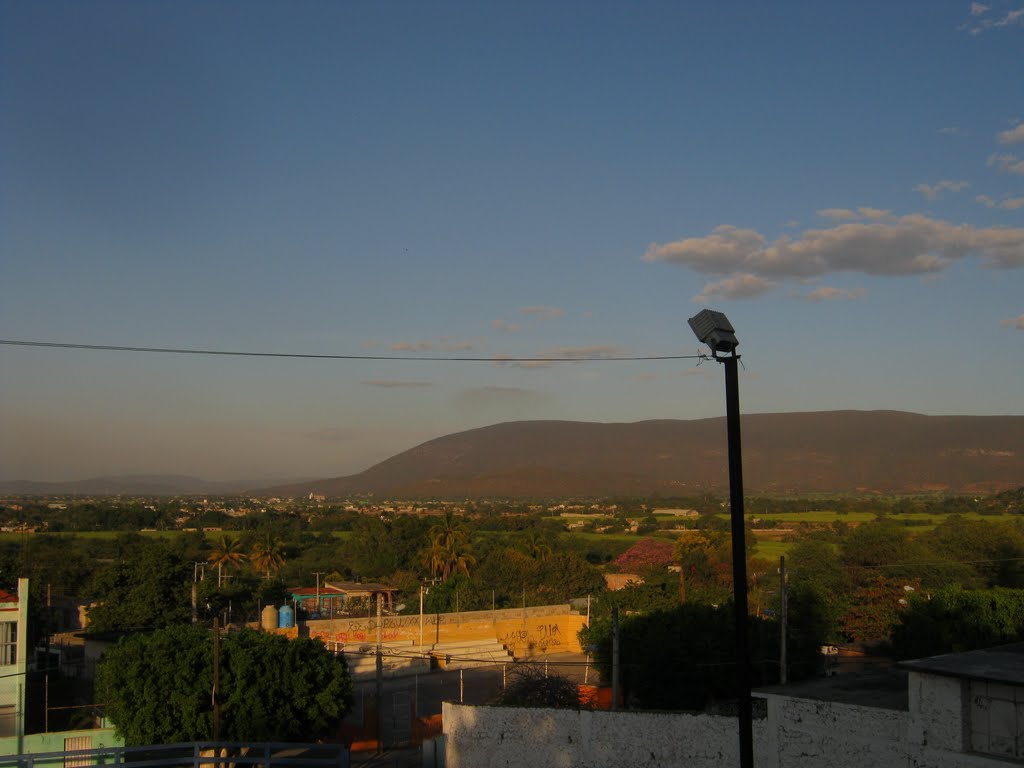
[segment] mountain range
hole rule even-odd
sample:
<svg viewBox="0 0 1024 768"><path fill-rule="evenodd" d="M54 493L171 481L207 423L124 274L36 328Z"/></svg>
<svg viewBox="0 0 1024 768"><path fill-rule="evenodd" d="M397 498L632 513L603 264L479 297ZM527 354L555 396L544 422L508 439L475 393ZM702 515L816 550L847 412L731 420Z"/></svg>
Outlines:
<svg viewBox="0 0 1024 768"><path fill-rule="evenodd" d="M257 492L269 496L320 494L331 496L371 495L390 498L541 497L632 495L683 496L728 490L726 421L723 417L697 420L660 420L623 423L552 421L516 421L470 430L432 439L355 475L273 487ZM742 415L743 472L745 492L767 494L868 493L988 493L1024 486L1024 416L931 416L895 411L834 411Z"/></svg>
<svg viewBox="0 0 1024 768"><path fill-rule="evenodd" d="M354 475L323 479L303 479L261 488L259 482L223 482L178 475L111 476L64 482L0 481L0 494L158 495L212 495L244 492L256 496L297 496L315 493L335 497L370 495L380 498L452 498L483 497L544 498L631 495L690 496L707 492L724 493L728 488L726 421L723 417L697 420L659 420L624 423L553 421L514 421L456 433L427 441ZM862 493L989 493L1024 486L1024 416L930 416L896 411L833 411L800 413L742 415L743 472L745 492L778 495Z"/></svg>

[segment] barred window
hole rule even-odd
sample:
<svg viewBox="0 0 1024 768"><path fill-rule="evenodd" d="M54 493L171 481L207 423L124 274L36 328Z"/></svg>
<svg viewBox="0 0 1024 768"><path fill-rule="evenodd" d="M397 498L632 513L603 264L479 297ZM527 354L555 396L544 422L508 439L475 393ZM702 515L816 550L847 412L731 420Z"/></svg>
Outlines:
<svg viewBox="0 0 1024 768"><path fill-rule="evenodd" d="M0 666L9 665L14 665L17 661L17 622L0 622Z"/></svg>

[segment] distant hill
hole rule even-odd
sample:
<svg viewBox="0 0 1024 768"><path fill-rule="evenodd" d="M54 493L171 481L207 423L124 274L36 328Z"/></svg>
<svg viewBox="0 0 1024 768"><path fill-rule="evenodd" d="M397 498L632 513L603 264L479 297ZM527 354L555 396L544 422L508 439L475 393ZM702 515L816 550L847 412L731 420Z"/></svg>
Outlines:
<svg viewBox="0 0 1024 768"><path fill-rule="evenodd" d="M224 495L240 493L247 487L251 487L260 481L211 481L189 476L177 475L130 475L122 476L99 477L70 481L26 481L22 480L0 481L0 494L17 495L151 496L204 495Z"/></svg>
<svg viewBox="0 0 1024 768"><path fill-rule="evenodd" d="M725 418L687 421L664 420L623 423L552 421L508 422L433 439L386 460L357 475L274 487L252 493L276 496L322 493L331 496L366 494L396 498L533 497L629 495L687 495L728 489ZM990 493L1024 485L1024 417L930 416L894 411L838 411L826 412L745 415L741 418L745 492L766 494L959 492Z"/></svg>

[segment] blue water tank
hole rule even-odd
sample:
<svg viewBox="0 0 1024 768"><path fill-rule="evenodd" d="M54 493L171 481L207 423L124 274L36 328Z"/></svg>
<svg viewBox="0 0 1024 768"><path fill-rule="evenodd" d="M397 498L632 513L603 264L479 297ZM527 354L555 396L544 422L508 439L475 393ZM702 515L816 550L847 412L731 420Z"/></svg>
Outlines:
<svg viewBox="0 0 1024 768"><path fill-rule="evenodd" d="M294 612L293 608L287 605L283 605L278 611L279 620L278 623L279 628L285 629L294 627L295 621Z"/></svg>

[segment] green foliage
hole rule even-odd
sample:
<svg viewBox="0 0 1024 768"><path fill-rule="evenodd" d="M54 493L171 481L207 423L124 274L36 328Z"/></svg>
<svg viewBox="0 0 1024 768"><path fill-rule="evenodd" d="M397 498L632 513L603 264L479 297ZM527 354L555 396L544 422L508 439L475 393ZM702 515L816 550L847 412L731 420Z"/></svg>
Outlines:
<svg viewBox="0 0 1024 768"><path fill-rule="evenodd" d="M621 621L620 637L621 681L625 698L641 708L700 710L713 700L734 696L735 668L734 663L735 641L732 603L719 606L691 603L649 613L624 616ZM787 641L790 679L795 680L817 674L820 668L819 648L823 643L828 620L815 596L796 591L790 598L790 620ZM777 682L780 628L776 621L749 616L749 635L753 685L765 685ZM610 616L601 613L581 635L582 643L596 646L595 660L605 680L611 680L612 622Z"/></svg>
<svg viewBox="0 0 1024 768"><path fill-rule="evenodd" d="M969 590L953 584L936 592L929 599L927 595L916 595L893 634L893 645L900 658L916 658L944 653L964 651L1024 640L1024 590L999 588L983 590Z"/></svg>
<svg viewBox="0 0 1024 768"><path fill-rule="evenodd" d="M580 709L581 705L578 685L565 676L546 672L541 668L529 665L518 665L512 668L507 685L495 698L494 703L500 706L563 709Z"/></svg>
<svg viewBox="0 0 1024 768"><path fill-rule="evenodd" d="M287 638L245 630L221 638L221 739L229 741L307 741L334 735L351 702L352 686L343 660L334 656L317 640ZM212 632L200 626L181 625L125 638L104 654L97 672L97 699L108 704L107 713L127 745L166 743L212 739L213 720L212 700L213 658Z"/></svg>
<svg viewBox="0 0 1024 768"><path fill-rule="evenodd" d="M121 558L105 566L95 574L87 593L98 603L89 609L89 632L123 631L158 628L189 621L190 615L190 583L192 579L192 568L176 559L164 544L137 537L123 542Z"/></svg>

